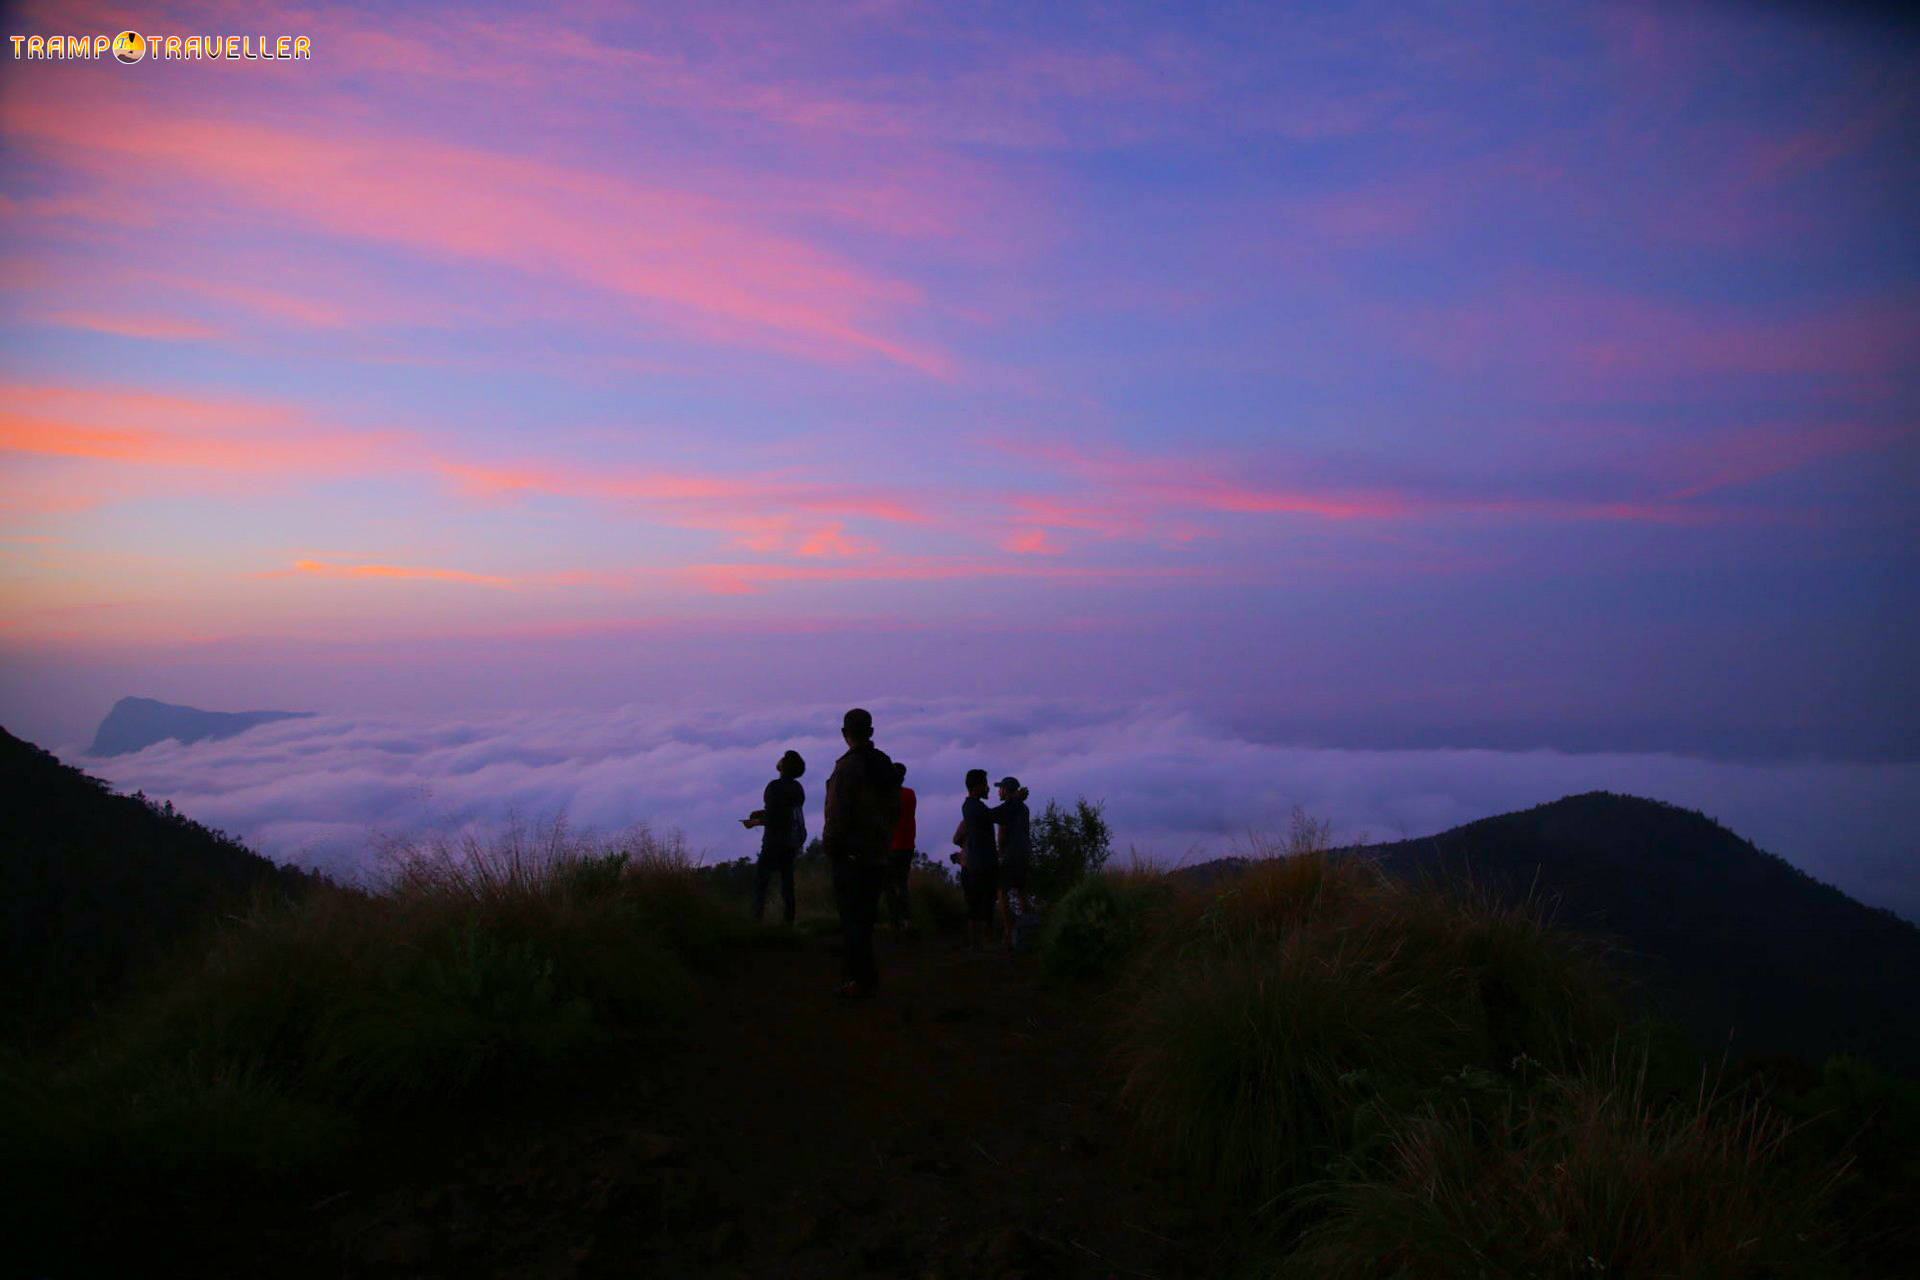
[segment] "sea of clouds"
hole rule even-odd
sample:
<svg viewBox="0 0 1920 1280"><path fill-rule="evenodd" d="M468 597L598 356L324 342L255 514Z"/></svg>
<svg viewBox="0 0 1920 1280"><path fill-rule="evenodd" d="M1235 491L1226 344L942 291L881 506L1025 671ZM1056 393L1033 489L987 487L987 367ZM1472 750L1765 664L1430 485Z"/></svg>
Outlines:
<svg viewBox="0 0 1920 1280"><path fill-rule="evenodd" d="M1103 800L1123 857L1130 846L1168 863L1220 855L1248 845L1250 833L1283 831L1294 806L1334 824L1336 839L1398 840L1597 788L1659 799L1704 811L1758 845L1864 901L1920 920L1920 875L1914 855L1920 824L1920 763L1732 762L1674 755L1459 749L1362 750L1252 741L1170 701L1114 704L1025 698L988 702L873 701L878 745L911 768L908 783L919 792L922 849L944 848L970 767L1017 775L1031 786L1035 811L1049 798ZM696 714L650 706L477 716L460 720L325 716L261 726L229 740L183 745L169 740L128 756L75 761L125 791L140 790L275 857L352 878L372 869L377 839L503 821L512 813L535 823L563 813L573 826L613 832L644 821L657 831L676 830L708 861L750 854L758 841L736 821L754 808L780 754L791 747L805 755L809 828L818 833L823 783L841 749L837 704L756 707Z"/></svg>

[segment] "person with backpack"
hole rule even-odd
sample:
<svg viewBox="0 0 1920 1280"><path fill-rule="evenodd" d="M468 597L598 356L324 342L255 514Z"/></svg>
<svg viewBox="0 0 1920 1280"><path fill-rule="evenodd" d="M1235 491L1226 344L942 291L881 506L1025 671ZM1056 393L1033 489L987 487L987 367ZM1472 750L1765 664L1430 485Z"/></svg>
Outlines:
<svg viewBox="0 0 1920 1280"><path fill-rule="evenodd" d="M843 716L842 735L849 749L839 758L827 783L822 849L831 862L836 896L846 937L845 978L837 993L844 997L872 996L878 985L872 938L891 839L900 815L900 785L893 761L873 745L873 719L867 710L854 707Z"/></svg>
<svg viewBox="0 0 1920 1280"><path fill-rule="evenodd" d="M891 925L896 931L912 927L909 882L917 837L916 818L917 799L914 791L904 785L907 769L903 763L896 762L894 766L899 785L899 815L890 843L886 872L885 892Z"/></svg>
<svg viewBox="0 0 1920 1280"><path fill-rule="evenodd" d="M805 761L796 751L787 750L776 765L777 776L763 791L763 807L741 820L744 827L762 829L761 847L755 869L752 898L752 920L761 924L771 877L779 873L786 926L793 926L796 910L794 872L795 860L806 843L807 834L804 814L805 792L798 779L805 773Z"/></svg>

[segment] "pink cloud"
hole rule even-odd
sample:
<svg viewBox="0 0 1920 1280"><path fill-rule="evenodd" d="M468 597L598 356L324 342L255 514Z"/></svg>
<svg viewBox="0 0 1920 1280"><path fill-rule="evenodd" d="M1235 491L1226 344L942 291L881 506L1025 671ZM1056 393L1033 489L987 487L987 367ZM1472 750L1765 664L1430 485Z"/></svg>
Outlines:
<svg viewBox="0 0 1920 1280"><path fill-rule="evenodd" d="M723 595L757 594L774 584L874 581L909 581L932 582L994 577L1072 580L1099 580L1212 576L1212 570L1195 567L1126 567L1042 564L955 557L889 557L855 565L829 566L768 562L689 565L678 571L681 577L705 591Z"/></svg>
<svg viewBox="0 0 1920 1280"><path fill-rule="evenodd" d="M383 564L333 564L304 558L295 562L287 572L296 575L351 579L418 580L445 581L499 587L518 586L518 580L504 576L441 568L398 566Z"/></svg>
<svg viewBox="0 0 1920 1280"><path fill-rule="evenodd" d="M92 311L68 310L46 316L47 323L63 327L79 329L119 336L165 341L207 340L221 336L218 330L193 321L161 316L104 313Z"/></svg>
<svg viewBox="0 0 1920 1280"><path fill-rule="evenodd" d="M788 472L676 471L614 466L595 469L569 464L492 464L450 456L416 432L351 430L316 420L290 406L225 397L175 396L133 391L0 383L0 452L184 472L273 474L288 477L418 474L450 481L455 495L487 503L535 495L636 507L655 524L723 533L744 548L764 554L782 552L816 560L874 555L877 546L848 527L852 519L926 525L927 518L909 497L798 478Z"/></svg>
<svg viewBox="0 0 1920 1280"><path fill-rule="evenodd" d="M889 334L892 315L921 301L911 286L874 275L791 236L753 225L746 209L665 185L645 185L531 159L392 133L333 133L155 111L131 111L104 98L82 104L9 97L2 123L15 140L117 186L137 176L174 183L187 179L210 184L262 211L345 238L383 243L455 262L485 262L624 296L650 318L713 340L775 348L831 362L876 356L942 378L953 372L945 354Z"/></svg>
<svg viewBox="0 0 1920 1280"><path fill-rule="evenodd" d="M595 469L558 465L487 466L446 459L436 467L463 494L488 500L535 494L607 501L677 504L662 514L669 523L733 533L751 548L768 550L785 545L797 535L803 540L819 537L817 555L837 544L833 536L821 536L824 525L814 521L803 530L791 512L822 513L900 523L925 523L927 518L909 499L831 485L812 485L769 473L699 473L613 467Z"/></svg>
<svg viewBox="0 0 1920 1280"><path fill-rule="evenodd" d="M809 557L833 557L840 558L867 555L876 551L874 544L863 539L846 536L843 524L836 522L813 530L795 548L796 554Z"/></svg>
<svg viewBox="0 0 1920 1280"><path fill-rule="evenodd" d="M1694 526L1767 518L1764 512L1695 501L1829 458L1889 446L1920 429L1841 424L1755 426L1634 451L1627 474L1637 475L1639 492L1615 498L1561 497L1529 492L1525 480L1511 482L1512 492L1463 492L1455 488L1424 490L1415 484L1322 490L1306 485L1269 488L1225 478L1230 464L1174 456L1140 454L1109 446L1094 452L1063 444L992 442L1031 463L1051 466L1083 482L1084 498L1021 494L1011 501L1013 529L1001 545L1010 550L1035 550L1029 540L1053 530L1088 531L1102 538L1157 538L1172 547L1218 531L1191 518L1224 515L1297 515L1338 522L1382 522L1476 516ZM1286 460L1269 453L1265 458L1242 458L1234 465L1239 472L1267 470ZM1595 459L1597 469L1620 471L1620 462Z"/></svg>
<svg viewBox="0 0 1920 1280"><path fill-rule="evenodd" d="M1022 499L1022 515L1035 523L1094 529L1111 537L1148 527L1152 515L1177 511L1249 514L1297 514L1338 521L1393 518L1410 514L1415 504L1405 495L1388 491L1349 491L1255 486L1227 478L1222 469L1189 457L1139 454L1111 447L1094 452L1063 444L1038 445L996 439L995 446L1032 462L1048 464L1088 482L1103 497L1091 506L1054 505L1043 499ZM1057 519L1041 519L1048 512Z"/></svg>
<svg viewBox="0 0 1920 1280"><path fill-rule="evenodd" d="M309 328L339 328L348 323L348 314L342 306L310 296L275 289L198 277L165 275L157 278L158 282L170 288L187 290L280 322ZM394 316L389 300L366 299L367 305L361 319L372 319L375 315L390 321Z"/></svg>
<svg viewBox="0 0 1920 1280"><path fill-rule="evenodd" d="M1009 534L1001 543L1003 549L1020 554L1043 555L1058 555L1063 553L1064 548L1050 539L1046 528L1035 528Z"/></svg>
<svg viewBox="0 0 1920 1280"><path fill-rule="evenodd" d="M174 397L142 393L0 384L9 409L0 410L0 451L204 471L356 473L375 468L394 446L395 436L324 428L280 406L227 398Z"/></svg>

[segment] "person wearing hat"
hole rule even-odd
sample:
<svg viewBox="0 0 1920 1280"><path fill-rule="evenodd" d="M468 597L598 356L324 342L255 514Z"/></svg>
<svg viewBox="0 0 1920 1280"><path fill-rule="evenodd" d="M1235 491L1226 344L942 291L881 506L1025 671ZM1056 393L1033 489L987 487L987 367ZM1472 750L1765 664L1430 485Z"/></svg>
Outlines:
<svg viewBox="0 0 1920 1280"><path fill-rule="evenodd" d="M999 875L999 903L1010 949L1014 943L1014 913L1009 899L1017 899L1021 916L1032 912L1027 883L1031 853L1030 814L1025 801L1028 793L1014 776L1008 775L996 784L1001 803L988 810L998 831Z"/></svg>
<svg viewBox="0 0 1920 1280"><path fill-rule="evenodd" d="M775 872L779 874L786 926L793 926L796 910L794 875L795 860L806 842L804 810L805 792L798 780L805 772L805 761L796 751L787 750L776 764L777 776L763 791L763 807L741 821L747 829L760 828L763 834L753 882L752 919L756 925L762 922L770 880Z"/></svg>
<svg viewBox="0 0 1920 1280"><path fill-rule="evenodd" d="M846 937L845 974L838 994L849 997L871 995L879 983L871 940L886 868L886 859L899 814L900 788L893 761L873 745L873 724L870 712L856 707L845 714L841 733L849 749L839 758L826 786L822 847L832 866L837 901Z"/></svg>
<svg viewBox="0 0 1920 1280"><path fill-rule="evenodd" d="M982 933L991 932L994 903L999 902L1010 942L1012 923L1003 886L1000 846L996 842L996 827L1006 806L987 806L990 776L986 769L970 769L964 778L967 794L952 842L960 849L953 857L961 865L961 882L968 909L968 948L979 950ZM1020 804L1020 830L1026 831L1024 803ZM1014 783L1018 800L1024 802L1027 793ZM1024 870L1022 866L1022 891L1024 896Z"/></svg>

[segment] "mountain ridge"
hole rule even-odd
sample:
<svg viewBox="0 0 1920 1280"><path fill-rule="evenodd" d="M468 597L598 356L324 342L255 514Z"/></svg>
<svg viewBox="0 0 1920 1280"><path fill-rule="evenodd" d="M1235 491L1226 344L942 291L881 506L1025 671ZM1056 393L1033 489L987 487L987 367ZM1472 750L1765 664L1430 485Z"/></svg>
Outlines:
<svg viewBox="0 0 1920 1280"><path fill-rule="evenodd" d="M1787 1054L1817 1058L1840 1051L1861 1054L1910 1073L1920 1069L1920 957L1920 929L1887 909L1868 906L1745 839L1704 814L1669 803L1590 791L1516 812L1477 820L1431 836L1367 847L1364 851L1398 874L1463 878L1508 898L1544 895L1561 924L1619 940L1630 970L1647 984L1658 1005L1701 1040L1743 1055Z"/></svg>
<svg viewBox="0 0 1920 1280"><path fill-rule="evenodd" d="M170 738L183 744L234 737L258 725L288 719L312 717L315 712L266 710L238 712L213 711L131 695L120 698L102 720L86 753L89 757L101 758L133 753Z"/></svg>
<svg viewBox="0 0 1920 1280"><path fill-rule="evenodd" d="M94 1003L115 996L139 966L191 933L219 906L261 889L299 893L318 877L273 863L234 839L140 795L116 795L110 786L0 728L0 1032L53 1029L85 1013Z"/></svg>

